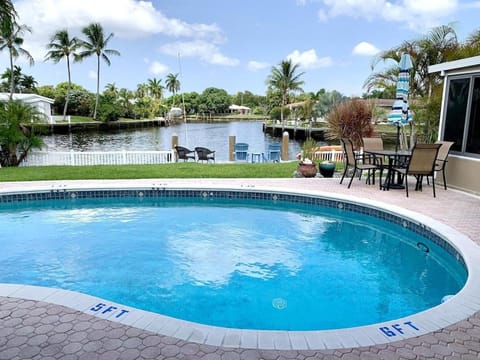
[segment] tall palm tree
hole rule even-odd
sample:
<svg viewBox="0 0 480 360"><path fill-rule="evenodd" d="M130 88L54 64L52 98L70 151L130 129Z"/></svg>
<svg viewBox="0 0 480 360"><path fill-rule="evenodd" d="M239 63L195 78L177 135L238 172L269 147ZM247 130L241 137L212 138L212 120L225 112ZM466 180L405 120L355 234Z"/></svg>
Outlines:
<svg viewBox="0 0 480 360"><path fill-rule="evenodd" d="M119 56L121 54L117 50L111 49L107 49L108 42L109 42L115 34L111 33L105 37L104 31L102 27L99 23L93 23L82 29L82 33L86 36L86 40L80 41L81 46L84 50L79 53L78 59L80 60L93 55L97 55L97 82L96 95L93 119L96 120L99 96L100 78L100 57L110 66L111 62L107 55L115 55Z"/></svg>
<svg viewBox="0 0 480 360"><path fill-rule="evenodd" d="M47 44L47 49L50 49L45 56L45 60L51 60L55 63L58 63L61 59L66 58L68 81L67 92L65 100L63 115L63 119L66 120L67 111L71 88L71 79L70 56L73 56L74 61L78 60L78 55L76 52L80 46L79 40L76 37L70 38L67 28L62 30L58 31L52 36L49 44Z"/></svg>
<svg viewBox="0 0 480 360"><path fill-rule="evenodd" d="M180 86L181 86L180 82L178 78L178 72L177 74L169 73L166 78L165 82L167 90L171 92L173 95L173 106L176 104L174 104L176 92L180 90Z"/></svg>
<svg viewBox="0 0 480 360"><path fill-rule="evenodd" d="M299 64L293 64L291 60L287 60L281 61L277 67L272 67L271 72L267 80L267 84L272 88L276 90L280 93L281 97L281 120L284 125L284 108L287 103L289 94L292 91L300 91L302 90L301 86L305 83L300 79L304 72L298 73L297 72Z"/></svg>
<svg viewBox="0 0 480 360"><path fill-rule="evenodd" d="M7 48L9 52L10 68L12 74L14 73L14 58L16 59L21 55L25 57L29 61L30 65L34 65L34 60L30 53L26 50L22 48L23 42L24 42L23 35L26 32L31 32L31 30L28 26L24 25L20 25L15 22L11 21L5 21L0 24L0 51L1 51ZM15 87L14 77L12 75L10 84L10 99L12 99Z"/></svg>
<svg viewBox="0 0 480 360"><path fill-rule="evenodd" d="M148 91L151 97L155 99L161 99L163 94L163 86L161 83L161 79L158 79L154 78L152 79L148 79Z"/></svg>

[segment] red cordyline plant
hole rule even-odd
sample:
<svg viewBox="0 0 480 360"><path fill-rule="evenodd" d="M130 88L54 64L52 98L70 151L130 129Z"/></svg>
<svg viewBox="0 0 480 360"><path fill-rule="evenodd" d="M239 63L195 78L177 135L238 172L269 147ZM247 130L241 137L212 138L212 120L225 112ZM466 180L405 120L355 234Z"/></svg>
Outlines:
<svg viewBox="0 0 480 360"><path fill-rule="evenodd" d="M349 138L356 147L360 147L362 143L362 137L371 137L374 131L372 120L373 109L371 104L364 100L356 98L346 100L336 105L329 113L326 118L327 126L325 133L325 139L332 140L343 138Z"/></svg>

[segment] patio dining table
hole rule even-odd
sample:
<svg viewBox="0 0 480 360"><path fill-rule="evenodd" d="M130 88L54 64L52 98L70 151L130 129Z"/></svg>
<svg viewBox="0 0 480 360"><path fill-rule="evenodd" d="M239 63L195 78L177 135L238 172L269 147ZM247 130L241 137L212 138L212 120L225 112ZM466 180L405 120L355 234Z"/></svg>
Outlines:
<svg viewBox="0 0 480 360"><path fill-rule="evenodd" d="M404 189L403 180L399 175L396 182L395 182L393 169L394 165L399 166L402 164L407 164L412 153L410 150L364 150L364 153L369 154L375 157L382 159L382 164L384 160L388 160L387 171L387 176L385 182L382 184L380 184L380 188L384 190L395 189Z"/></svg>

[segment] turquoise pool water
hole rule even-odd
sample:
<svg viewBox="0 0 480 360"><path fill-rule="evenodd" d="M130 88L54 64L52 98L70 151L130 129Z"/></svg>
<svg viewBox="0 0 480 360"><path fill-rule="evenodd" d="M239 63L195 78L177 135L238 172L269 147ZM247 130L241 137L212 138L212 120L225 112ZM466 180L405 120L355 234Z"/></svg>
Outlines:
<svg viewBox="0 0 480 360"><path fill-rule="evenodd" d="M445 295L454 294L462 288L467 276L464 267L441 247L402 226L362 214L345 210L291 202L258 200L173 198L112 198L97 199L50 200L0 204L0 282L39 285L74 290L134 307L204 324L235 328L285 330L321 330L366 325L398 318L422 311L439 304Z"/></svg>

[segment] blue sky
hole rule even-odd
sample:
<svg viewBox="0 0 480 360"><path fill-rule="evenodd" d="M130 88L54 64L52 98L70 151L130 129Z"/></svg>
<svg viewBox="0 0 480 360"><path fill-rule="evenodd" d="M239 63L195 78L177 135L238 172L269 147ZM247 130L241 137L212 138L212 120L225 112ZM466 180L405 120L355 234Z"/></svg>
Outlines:
<svg viewBox="0 0 480 360"><path fill-rule="evenodd" d="M229 94L247 90L262 95L266 92L266 80L273 66L288 58L299 64L304 73L304 90L315 92L322 88L339 91L348 96L360 95L364 92L363 83L372 72L371 65L376 52L398 46L402 41L416 39L429 31L433 26L453 23L461 42L475 30L480 28L480 1L438 0L220 0L154 0L150 1L118 0L18 0L13 2L20 16L19 22L32 27L32 33L25 35L24 47L35 57L35 65L31 67L21 57L16 61L25 74L33 75L40 85L54 85L67 79L65 61L58 64L45 63L46 45L53 33L66 27L73 36L81 36L81 29L94 21L101 23L106 33L115 33L108 46L121 52L121 57L111 56L111 67L102 62L100 81L101 90L108 82L134 91L139 83L145 83L151 78L164 79L168 73L181 73L182 92L201 91L208 87L224 88ZM72 81L91 91L95 91L96 58L89 58L72 65ZM0 53L0 68L5 69L8 63L7 52Z"/></svg>

